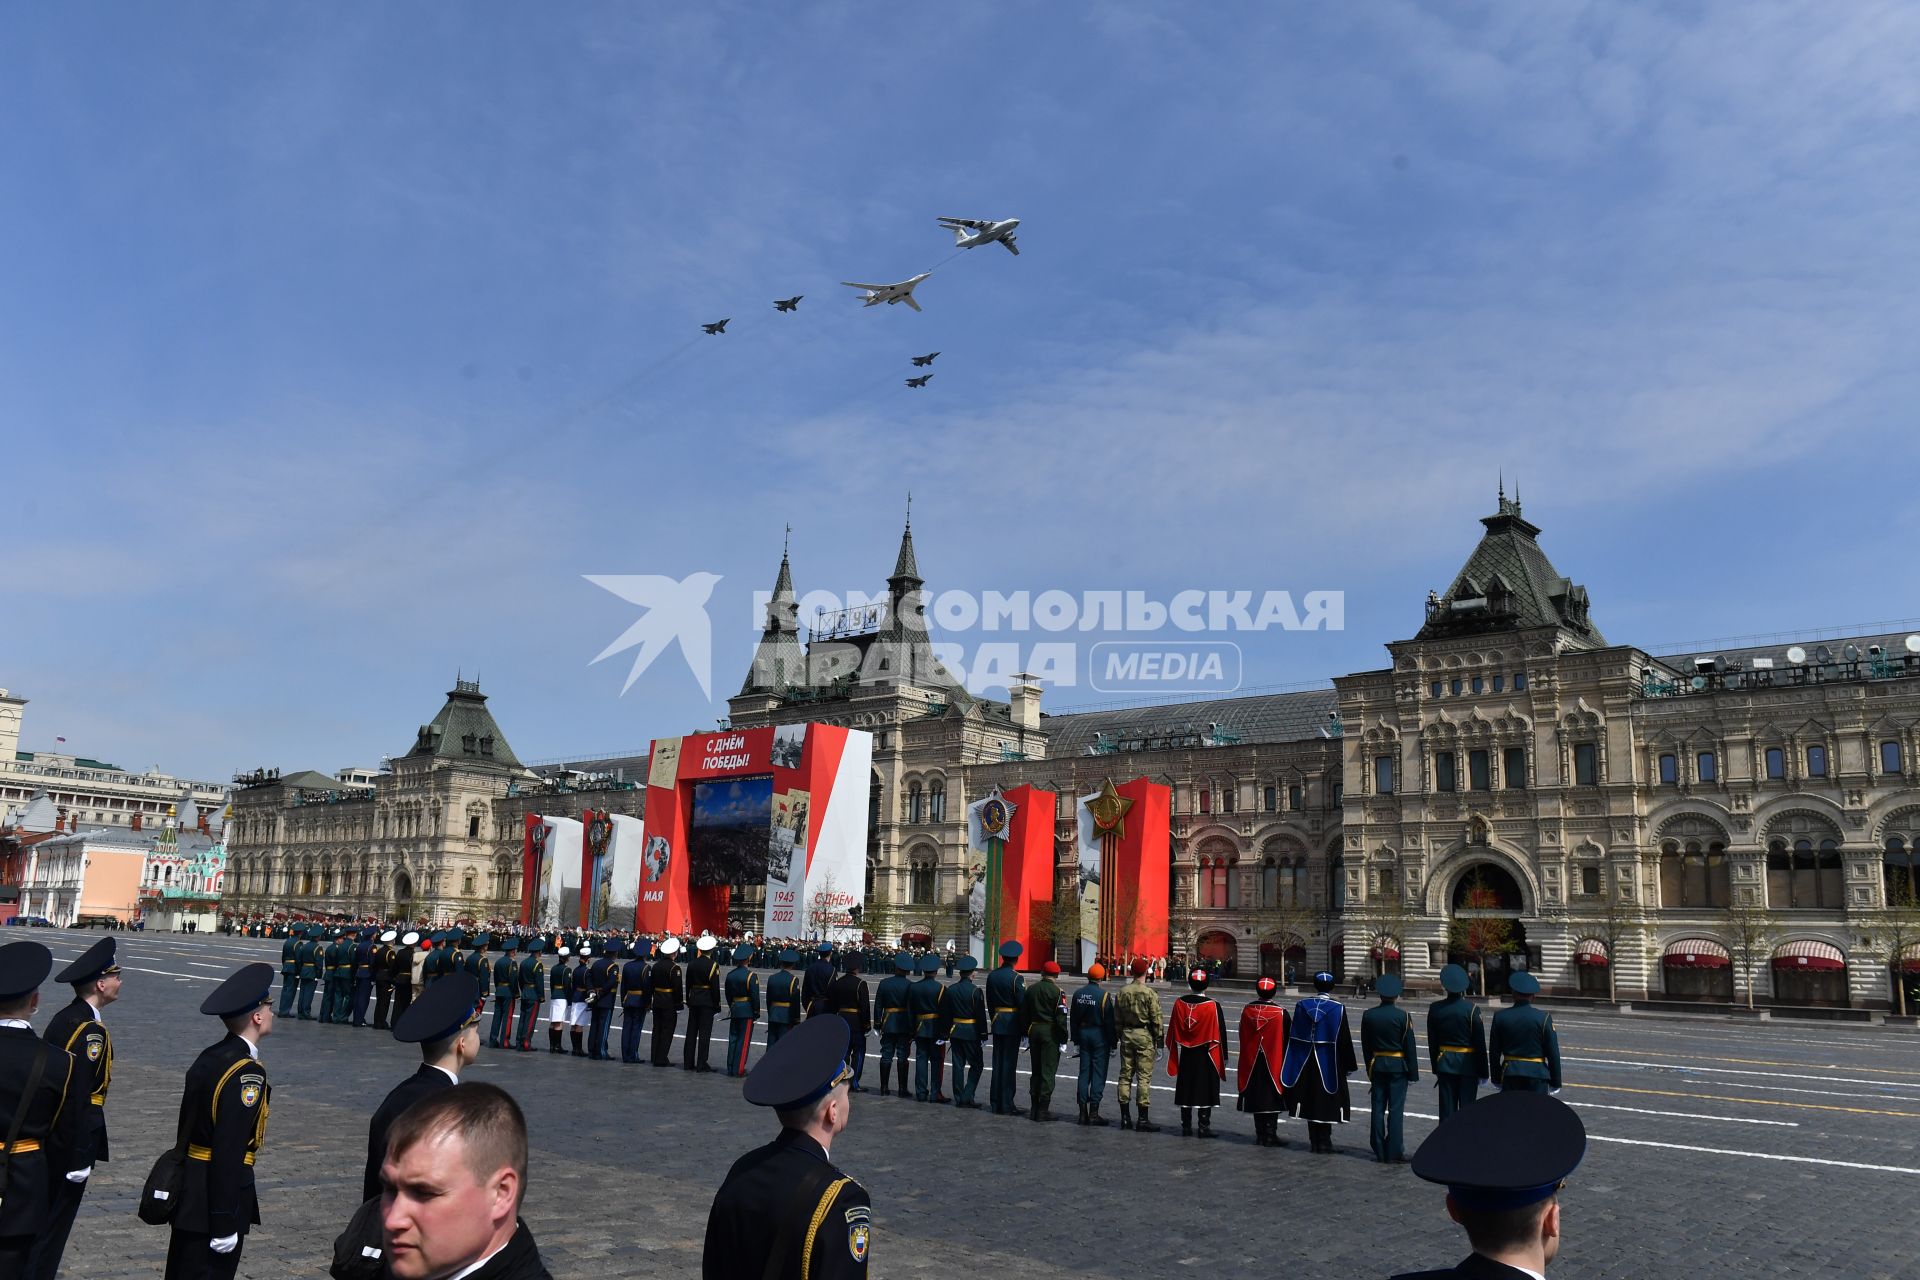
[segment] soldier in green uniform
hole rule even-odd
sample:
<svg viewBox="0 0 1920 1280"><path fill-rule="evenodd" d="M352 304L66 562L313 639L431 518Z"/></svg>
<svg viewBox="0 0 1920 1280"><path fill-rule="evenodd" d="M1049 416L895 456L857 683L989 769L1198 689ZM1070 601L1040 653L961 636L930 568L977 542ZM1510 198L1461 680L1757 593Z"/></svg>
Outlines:
<svg viewBox="0 0 1920 1280"><path fill-rule="evenodd" d="M728 1051L724 1069L728 1076L739 1077L747 1074L747 1062L752 1039L752 1029L760 1014L760 985L758 977L748 966L754 950L750 945L743 943L735 947L732 956L735 965L726 976L724 992L729 1018Z"/></svg>
<svg viewBox="0 0 1920 1280"><path fill-rule="evenodd" d="M372 974L375 990L375 1007L373 1025L376 1030L390 1030L389 1015L394 993L394 971L399 949L394 945L398 937L397 930L389 929L382 933L376 943L372 959Z"/></svg>
<svg viewBox="0 0 1920 1280"><path fill-rule="evenodd" d="M464 956L462 970L476 979L482 1003L492 994L492 967L487 958L486 951L494 941L489 933L476 933L470 940L471 950Z"/></svg>
<svg viewBox="0 0 1920 1280"><path fill-rule="evenodd" d="M280 968L282 984L277 1014L282 1017L292 1014L299 978L299 954L300 939L293 930L289 930L282 946Z"/></svg>
<svg viewBox="0 0 1920 1280"><path fill-rule="evenodd" d="M985 989L992 1039L992 1079L990 1085L990 1111L997 1115L1017 1115L1016 1090L1020 1042L1023 1034L1019 1026L1019 1017L1025 993L1025 983L1015 966L1024 949L1018 941L1005 941L999 949L1000 965L986 980Z"/></svg>
<svg viewBox="0 0 1920 1280"><path fill-rule="evenodd" d="M989 1023L984 994L972 981L972 974L979 966L976 958L967 954L955 962L959 977L942 993L941 1009L942 1021L947 1028L953 1056L953 1104L956 1108L977 1109L980 1105L975 1096L982 1068L982 1041Z"/></svg>
<svg viewBox="0 0 1920 1280"><path fill-rule="evenodd" d="M1511 975L1508 986L1516 1004L1495 1014L1487 1047L1492 1080L1502 1089L1558 1093L1562 1086L1559 1047L1551 1016L1534 1007L1530 998L1539 992L1539 982L1531 973L1521 972Z"/></svg>
<svg viewBox="0 0 1920 1280"><path fill-rule="evenodd" d="M302 1020L313 1020L312 1004L316 985L319 981L325 968L324 949L318 935L317 927L309 927L298 950L300 987L297 1019Z"/></svg>
<svg viewBox="0 0 1920 1280"><path fill-rule="evenodd" d="M802 981L794 967L800 962L797 950L789 948L781 951L778 956L779 970L769 979L766 989L766 1015L768 1023L768 1044L769 1050L801 1020L801 1004Z"/></svg>
<svg viewBox="0 0 1920 1280"><path fill-rule="evenodd" d="M407 930L401 937L392 961L393 1001L389 1020L396 1022L411 1004L413 998L415 961L421 936L417 931Z"/></svg>
<svg viewBox="0 0 1920 1280"><path fill-rule="evenodd" d="M912 962L920 976L908 989L908 1008L913 1022L913 1042L915 1051L914 1096L916 1101L944 1104L950 1101L944 1092L944 1053L947 1034L941 1015L943 989L937 977L939 967L938 958L929 954Z"/></svg>
<svg viewBox="0 0 1920 1280"><path fill-rule="evenodd" d="M336 930L336 945L330 951L329 972L330 1020L335 1023L345 1023L350 1020L353 984L356 940L351 930Z"/></svg>
<svg viewBox="0 0 1920 1280"><path fill-rule="evenodd" d="M907 975L913 971L913 960L902 951L893 957L894 972L877 985L874 996L875 1017L880 1035L880 1054L881 1096L889 1095L893 1064L898 1060L899 1090L901 1098L908 1095L907 1078L913 1043L914 1019L908 1006L912 981Z"/></svg>
<svg viewBox="0 0 1920 1280"><path fill-rule="evenodd" d="M1396 1003L1403 990L1403 978L1389 973L1375 980L1375 991L1381 1003L1364 1014L1361 1023L1361 1057L1370 1080L1371 1104L1370 1142L1376 1161L1383 1163L1406 1163L1403 1142L1404 1105L1408 1086L1417 1079L1417 1045L1411 1016Z"/></svg>
<svg viewBox="0 0 1920 1280"><path fill-rule="evenodd" d="M1037 1122L1054 1121L1050 1103L1055 1084L1057 1066L1069 1029L1061 991L1054 979L1062 972L1056 960L1043 962L1041 979L1025 989L1020 1012L1020 1029L1028 1038L1032 1069L1030 1080L1030 1119Z"/></svg>
<svg viewBox="0 0 1920 1280"><path fill-rule="evenodd" d="M1439 1120L1444 1121L1457 1110L1475 1101L1478 1084L1489 1076L1485 1028L1479 1008L1464 996L1470 982L1466 970L1458 964L1449 964L1441 970L1440 979L1446 997L1430 1006L1428 1016L1428 1052L1436 1087Z"/></svg>
<svg viewBox="0 0 1920 1280"><path fill-rule="evenodd" d="M323 931L324 944L321 950L319 978L319 1006L318 1021L324 1024L332 1022L337 978L339 943L338 931L330 928Z"/></svg>
<svg viewBox="0 0 1920 1280"><path fill-rule="evenodd" d="M545 944L540 937L531 937L524 944L525 954L518 966L516 991L521 1012L517 1048L522 1051L532 1051L534 1030L545 998L545 975L539 958Z"/></svg>
<svg viewBox="0 0 1920 1280"><path fill-rule="evenodd" d="M1144 1132L1158 1132L1160 1127L1150 1122L1150 1090L1157 1055L1164 1042L1164 1025L1158 996L1145 984L1149 966L1145 959L1135 959L1131 966L1131 982L1114 998L1114 1014L1120 1054L1117 1092L1121 1114L1121 1128ZM1133 1119L1132 1107L1137 1102L1138 1122Z"/></svg>
<svg viewBox="0 0 1920 1280"><path fill-rule="evenodd" d="M511 1049L515 1007L518 988L517 975L518 938L510 935L501 939L498 956L491 965L491 978L495 1004L489 1029L488 1046L495 1048L505 1046Z"/></svg>

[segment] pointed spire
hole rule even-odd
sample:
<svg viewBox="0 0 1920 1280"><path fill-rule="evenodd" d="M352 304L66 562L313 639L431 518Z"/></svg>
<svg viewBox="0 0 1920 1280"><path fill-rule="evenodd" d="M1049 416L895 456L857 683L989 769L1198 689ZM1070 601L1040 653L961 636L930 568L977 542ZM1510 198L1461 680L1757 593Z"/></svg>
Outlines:
<svg viewBox="0 0 1920 1280"><path fill-rule="evenodd" d="M911 527L911 496L909 493L906 521L900 546L893 572L888 579L890 586L902 583L909 583L916 588L924 582L918 571Z"/></svg>
<svg viewBox="0 0 1920 1280"><path fill-rule="evenodd" d="M1506 499L1504 489L1504 478L1503 469L1500 469L1497 473L1499 480L1497 511L1505 511Z"/></svg>
<svg viewBox="0 0 1920 1280"><path fill-rule="evenodd" d="M762 636L740 692L742 696L757 693L781 694L803 679L805 668L805 658L798 639L797 605L790 567L790 524L783 542L783 552L772 597L767 606Z"/></svg>

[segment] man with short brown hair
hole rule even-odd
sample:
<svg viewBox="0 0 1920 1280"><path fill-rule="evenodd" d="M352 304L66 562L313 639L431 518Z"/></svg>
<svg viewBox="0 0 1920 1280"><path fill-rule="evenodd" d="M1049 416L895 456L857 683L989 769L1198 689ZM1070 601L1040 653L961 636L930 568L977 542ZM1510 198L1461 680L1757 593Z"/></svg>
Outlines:
<svg viewBox="0 0 1920 1280"><path fill-rule="evenodd" d="M550 1280L530 1231L517 1217L527 1177L527 1131L522 1111L506 1092L490 1084L466 1083L439 1090L410 1107L388 1129L386 1158L380 1170L387 1274L397 1280Z"/></svg>

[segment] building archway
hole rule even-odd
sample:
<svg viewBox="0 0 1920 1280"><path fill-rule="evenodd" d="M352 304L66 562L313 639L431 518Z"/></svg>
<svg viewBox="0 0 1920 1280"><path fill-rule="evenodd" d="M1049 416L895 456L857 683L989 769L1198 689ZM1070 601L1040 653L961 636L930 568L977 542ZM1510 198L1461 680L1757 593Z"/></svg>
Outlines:
<svg viewBox="0 0 1920 1280"><path fill-rule="evenodd" d="M414 886L410 874L404 870L396 872L393 881L393 900L395 904L395 915L404 920L409 918L414 896Z"/></svg>
<svg viewBox="0 0 1920 1280"><path fill-rule="evenodd" d="M1260 943L1260 976L1269 977L1291 984L1299 983L1307 970L1307 947L1304 939L1294 933L1274 933Z"/></svg>
<svg viewBox="0 0 1920 1280"><path fill-rule="evenodd" d="M1222 930L1210 930L1199 935L1195 943L1196 963L1212 968L1217 961L1216 976L1227 978L1236 977L1238 945L1232 934Z"/></svg>
<svg viewBox="0 0 1920 1280"><path fill-rule="evenodd" d="M1526 899L1518 880L1501 865L1482 861L1466 866L1453 885L1448 936L1448 962L1462 965L1469 973L1472 989L1487 995L1507 993L1512 973L1531 969L1531 957L1521 916Z"/></svg>

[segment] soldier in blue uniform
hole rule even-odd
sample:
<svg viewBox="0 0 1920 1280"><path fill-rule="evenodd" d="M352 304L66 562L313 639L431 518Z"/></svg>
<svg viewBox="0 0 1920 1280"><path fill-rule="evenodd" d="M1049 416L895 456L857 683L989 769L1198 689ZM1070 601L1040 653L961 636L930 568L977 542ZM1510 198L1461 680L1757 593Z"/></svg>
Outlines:
<svg viewBox="0 0 1920 1280"><path fill-rule="evenodd" d="M946 1027L941 1016L944 990L937 977L940 965L938 956L929 953L920 957L915 965L921 977L909 987L909 1009L913 1017L915 1058L914 1095L916 1101L945 1104L951 1101L944 1092Z"/></svg>
<svg viewBox="0 0 1920 1280"><path fill-rule="evenodd" d="M962 1109L977 1109L980 1105L975 1096L983 1065L982 1045L990 1025L984 994L972 981L972 973L978 969L978 960L970 954L958 958L955 965L959 977L942 992L941 1016L948 1033L953 1059L953 1106ZM903 1097L905 1088L905 1065L903 1056L901 1079Z"/></svg>
<svg viewBox="0 0 1920 1280"><path fill-rule="evenodd" d="M780 968L769 980L766 987L766 995L769 1050L802 1019L802 980L794 968L799 962L799 954L794 949L784 949L779 954L778 961Z"/></svg>
<svg viewBox="0 0 1920 1280"><path fill-rule="evenodd" d="M474 978L478 987L480 999L484 1003L492 993L492 967L487 958L486 951L496 942L490 933L481 932L473 935L470 940L471 948L463 958L462 971Z"/></svg>
<svg viewBox="0 0 1920 1280"><path fill-rule="evenodd" d="M488 1035L488 1047L512 1047L515 1005L518 992L517 971L518 938L510 935L501 940L499 956L492 963L492 981L494 996L494 1007Z"/></svg>
<svg viewBox="0 0 1920 1280"><path fill-rule="evenodd" d="M319 1005L318 1022L329 1024L334 1021L333 1013L335 1005L340 942L337 930L329 928L323 931L318 978L319 986Z"/></svg>
<svg viewBox="0 0 1920 1280"><path fill-rule="evenodd" d="M733 1077L745 1076L754 1023L760 1015L760 986L758 976L747 967L754 951L750 945L743 943L735 948L732 955L734 966L726 975L724 992L729 1018L728 1052L725 1067L726 1075Z"/></svg>
<svg viewBox="0 0 1920 1280"><path fill-rule="evenodd" d="M625 947L619 939L613 937L602 944L600 956L596 958L590 970L592 979L591 1004L588 1035L589 1059L604 1061L610 1059L609 1039L614 1012L619 1000L620 970L620 957Z"/></svg>
<svg viewBox="0 0 1920 1280"><path fill-rule="evenodd" d="M685 968L685 999L687 1014L687 1034L683 1044L682 1065L685 1070L704 1073L711 1072L710 1055L712 1032L722 1001L722 977L716 954L718 943L711 933L703 933L695 945L696 955Z"/></svg>
<svg viewBox="0 0 1920 1280"><path fill-rule="evenodd" d="M747 1102L775 1110L782 1130L775 1140L735 1161L714 1199L706 1229L701 1280L855 1280L866 1275L872 1237L871 1203L865 1190L831 1164L831 1145L850 1118L849 1024L841 1017L812 1017L767 1052L748 1077L743 1093Z"/></svg>
<svg viewBox="0 0 1920 1280"><path fill-rule="evenodd" d="M230 1280L235 1275L249 1229L260 1222L253 1167L264 1140L270 1095L266 1068L259 1058L258 1042L273 1030L270 964L249 964L227 979L201 1005L202 1014L222 1019L225 1036L201 1052L187 1071L177 1130L186 1146L181 1185L172 1202L171 1233L165 1271L166 1280ZM317 939L308 954L318 962Z"/></svg>
<svg viewBox="0 0 1920 1280"><path fill-rule="evenodd" d="M332 1020L335 1024L346 1024L351 1016L358 937L353 931L344 928L338 931L338 948L331 974Z"/></svg>
<svg viewBox="0 0 1920 1280"><path fill-rule="evenodd" d="M815 1012L830 1013L846 1019L852 1030L848 1061L853 1077L850 1086L850 1092L863 1092L861 1082L867 1039L873 1024L871 994L861 976L861 953L850 950L845 957L846 971L832 981L820 997Z"/></svg>
<svg viewBox="0 0 1920 1280"><path fill-rule="evenodd" d="M545 1000L545 972L539 959L545 943L538 936L526 940L523 948L526 954L518 965L517 998L521 1012L517 1048L523 1051L532 1051L534 1030Z"/></svg>
<svg viewBox="0 0 1920 1280"><path fill-rule="evenodd" d="M820 942L816 948L816 957L803 972L802 1002L810 1017L815 1005L833 979L835 972L832 943Z"/></svg>
<svg viewBox="0 0 1920 1280"><path fill-rule="evenodd" d="M289 928L281 950L280 970L282 983L278 1015L284 1017L293 1013L299 978L300 963L299 954L301 939L297 931Z"/></svg>
<svg viewBox="0 0 1920 1280"><path fill-rule="evenodd" d="M1025 982L1014 966L1024 950L1018 941L1006 941L999 948L1000 965L986 980L985 989L992 1039L992 1079L990 1085L990 1111L997 1115L1022 1115L1016 1101L1019 1052L1022 1037L1017 1019L1025 994Z"/></svg>
<svg viewBox="0 0 1920 1280"><path fill-rule="evenodd" d="M372 967L375 931L370 927L360 930L354 949L350 1011L351 1026L362 1027L366 1025L368 1008L372 994Z"/></svg>
<svg viewBox="0 0 1920 1280"><path fill-rule="evenodd" d="M1538 981L1531 973L1519 972L1509 977L1509 989L1515 1000L1514 1006L1497 1012L1493 1020L1487 1051L1492 1079L1502 1090L1558 1093L1562 1086L1560 1051L1551 1016L1534 1007L1530 998L1540 990Z"/></svg>
<svg viewBox="0 0 1920 1280"><path fill-rule="evenodd" d="M1442 969L1439 977L1446 996L1429 1007L1427 1029L1429 1059L1435 1080L1439 1119L1443 1121L1462 1107L1474 1102L1479 1082L1490 1078L1485 1029L1479 1008L1464 996L1470 981L1466 970L1458 964L1449 964Z"/></svg>
<svg viewBox="0 0 1920 1280"><path fill-rule="evenodd" d="M1393 1280L1543 1280L1561 1245L1560 1192L1583 1158L1587 1140L1584 1127L1573 1109L1549 1097L1524 1091L1500 1094L1462 1110L1438 1126L1421 1145L1411 1164L1416 1177L1447 1186L1446 1208L1450 1217L1464 1228L1473 1252L1454 1268L1400 1274Z"/></svg>
<svg viewBox="0 0 1920 1280"><path fill-rule="evenodd" d="M628 948L629 957L620 969L620 987L622 1030L621 1062L631 1064L641 1062L640 1047L647 1007L651 993L648 961L636 944Z"/></svg>
<svg viewBox="0 0 1920 1280"><path fill-rule="evenodd" d="M375 991L373 1027L377 1030L387 1030L391 1027L389 1015L394 993L394 968L398 950L395 944L399 935L395 929L388 929L378 937L372 957L372 974Z"/></svg>
<svg viewBox="0 0 1920 1280"><path fill-rule="evenodd" d="M300 982L298 1006L298 1020L313 1020L312 1005L316 987L325 969L324 948L318 936L317 927L309 926L298 953Z"/></svg>
<svg viewBox="0 0 1920 1280"><path fill-rule="evenodd" d="M893 1064L898 1061L899 1095L906 1098L908 1092L907 1079L913 1044L914 1018L908 1007L912 982L913 961L910 955L900 951L893 958L895 972L879 982L874 993L874 1013L880 1041L881 1096L888 1096Z"/></svg>
<svg viewBox="0 0 1920 1280"><path fill-rule="evenodd" d="M551 1054L561 1054L565 1052L561 1042L563 1032L567 1025L572 980L571 963L573 948L570 941L563 941L557 946L555 963L547 973L548 995L545 1012L548 1034L548 1049Z"/></svg>
<svg viewBox="0 0 1920 1280"><path fill-rule="evenodd" d="M1381 1002L1362 1016L1360 1053L1370 1081L1370 1145L1377 1163L1406 1163L1403 1142L1404 1105L1408 1087L1417 1079L1417 1044L1411 1016L1396 1003L1403 991L1403 979L1390 973L1376 980L1374 989Z"/></svg>
<svg viewBox="0 0 1920 1280"><path fill-rule="evenodd" d="M1111 996L1100 984L1106 975L1104 966L1096 963L1088 967L1086 984L1075 992L1070 1002L1070 1035L1079 1053L1078 1083L1076 1089L1080 1124L1105 1127L1111 1122L1099 1114L1110 1056L1118 1038L1115 1010Z"/></svg>
<svg viewBox="0 0 1920 1280"><path fill-rule="evenodd" d="M1333 974L1323 971L1314 975L1316 994L1301 1001L1287 1024L1287 1043L1280 1074L1287 1113L1306 1120L1312 1153L1333 1154L1332 1125L1350 1120L1351 1100L1346 1077L1358 1068L1344 1006L1330 995L1334 982Z"/></svg>
<svg viewBox="0 0 1920 1280"><path fill-rule="evenodd" d="M651 1062L656 1067L671 1066L671 1046L680 1012L686 1006L684 973L675 958L682 948L678 938L669 936L660 943L650 976L653 1023Z"/></svg>

